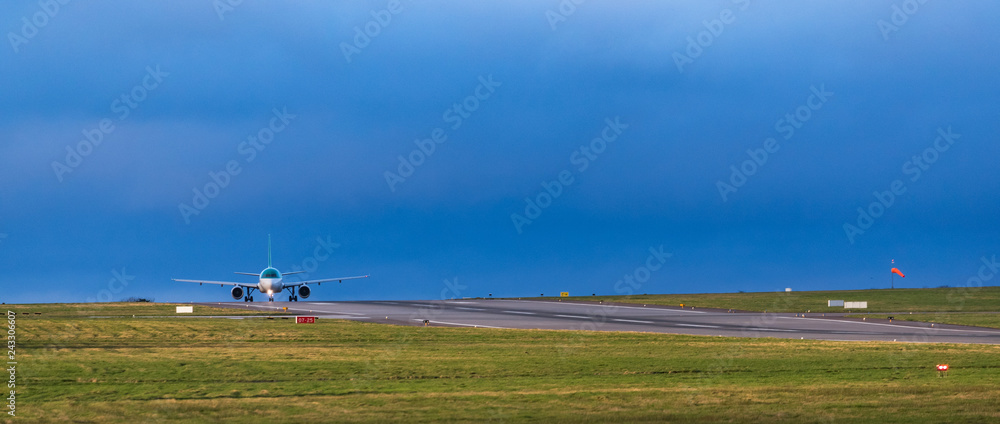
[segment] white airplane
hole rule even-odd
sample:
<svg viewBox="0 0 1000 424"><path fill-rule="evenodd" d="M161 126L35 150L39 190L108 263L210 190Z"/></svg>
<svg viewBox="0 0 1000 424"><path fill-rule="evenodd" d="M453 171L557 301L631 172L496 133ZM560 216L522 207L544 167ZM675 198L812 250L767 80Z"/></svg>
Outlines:
<svg viewBox="0 0 1000 424"><path fill-rule="evenodd" d="M283 274L271 265L271 242L269 234L268 239L268 267L259 273L235 272L237 274L259 276L259 283L247 283L199 280L171 279L174 281L204 284L214 284L234 286L231 291L233 299L238 300L242 297L245 302L253 302L252 291L257 290L268 295L269 301L274 302L274 295L285 289L290 291L289 301L298 301L299 296L306 298L310 297L311 291L307 285L312 284L319 285L324 282L339 281L366 278L370 275L313 280L293 282L282 282L283 276L302 273L307 271L296 271Z"/></svg>

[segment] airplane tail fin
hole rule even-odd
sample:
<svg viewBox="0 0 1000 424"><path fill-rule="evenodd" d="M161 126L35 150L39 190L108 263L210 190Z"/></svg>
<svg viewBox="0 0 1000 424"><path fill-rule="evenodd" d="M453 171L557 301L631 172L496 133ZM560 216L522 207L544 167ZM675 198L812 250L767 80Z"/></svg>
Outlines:
<svg viewBox="0 0 1000 424"><path fill-rule="evenodd" d="M272 267L271 252L271 237L269 233L268 238L268 268Z"/></svg>

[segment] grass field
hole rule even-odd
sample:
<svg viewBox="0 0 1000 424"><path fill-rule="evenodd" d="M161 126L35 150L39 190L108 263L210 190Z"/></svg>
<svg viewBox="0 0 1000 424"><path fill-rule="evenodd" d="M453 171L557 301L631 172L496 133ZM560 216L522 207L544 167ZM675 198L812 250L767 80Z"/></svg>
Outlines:
<svg viewBox="0 0 1000 424"><path fill-rule="evenodd" d="M937 344L860 343L680 336L658 334L408 327L328 320L312 325L296 325L287 320L39 318L18 318L18 418L3 422L472 422L610 422L989 422L1000 420L1000 346ZM953 370L941 378L933 366L948 362Z"/></svg>
<svg viewBox="0 0 1000 424"><path fill-rule="evenodd" d="M868 309L858 312L993 312L1000 311L1000 287L971 287L920 289L897 289L833 291L732 293L613 296L591 296L569 297L576 300L606 301L676 306L682 304L696 307L776 312L850 312L841 307L827 307L827 300L868 301Z"/></svg>

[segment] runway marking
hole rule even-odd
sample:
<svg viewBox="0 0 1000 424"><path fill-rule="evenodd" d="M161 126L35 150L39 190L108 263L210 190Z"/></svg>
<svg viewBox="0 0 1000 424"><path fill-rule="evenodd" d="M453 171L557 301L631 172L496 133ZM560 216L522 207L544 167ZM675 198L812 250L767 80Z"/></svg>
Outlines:
<svg viewBox="0 0 1000 424"><path fill-rule="evenodd" d="M456 307L455 309L461 310L478 311L485 311L485 309L476 308L462 307Z"/></svg>
<svg viewBox="0 0 1000 424"><path fill-rule="evenodd" d="M796 330L782 329L770 328L748 327L749 328L744 328L741 330L748 331L766 331L787 332L794 332L803 331L801 330Z"/></svg>
<svg viewBox="0 0 1000 424"><path fill-rule="evenodd" d="M537 314L533 312L515 311L503 311L501 312L515 314L531 315L535 315Z"/></svg>
<svg viewBox="0 0 1000 424"><path fill-rule="evenodd" d="M428 320L429 323L437 323L441 324L461 326L472 327L486 328L501 329L505 329L505 327L500 327L483 325L473 324L457 323L441 321L436 321ZM424 320L418 319L414 319L414 321L422 321Z"/></svg>
<svg viewBox="0 0 1000 424"><path fill-rule="evenodd" d="M680 326L687 327L708 328L721 328L720 326L706 325L686 324L680 323L675 325Z"/></svg>
<svg viewBox="0 0 1000 424"><path fill-rule="evenodd" d="M592 318L584 316L566 315L554 315L557 317L569 318L582 319L590 319Z"/></svg>
<svg viewBox="0 0 1000 424"><path fill-rule="evenodd" d="M309 313L321 313L341 315L364 315L366 314L358 313L342 312L336 311L316 310L300 309L296 308L296 309L289 308L286 312Z"/></svg>
<svg viewBox="0 0 1000 424"><path fill-rule="evenodd" d="M625 309L636 309L648 311L674 312L697 313L702 314L707 312L701 311L677 309L665 309L645 307L612 305L592 304L565 302L559 302L560 305L566 305L590 307L618 308ZM538 301L525 301L501 300L497 302L506 302L529 303L536 305L541 303ZM656 306L664 306L662 305L653 305Z"/></svg>
<svg viewBox="0 0 1000 424"><path fill-rule="evenodd" d="M655 322L638 320L620 319L612 319L613 321L622 322L639 323L648 324L652 324Z"/></svg>
<svg viewBox="0 0 1000 424"><path fill-rule="evenodd" d="M932 327L918 327L902 325L888 324L883 323L861 322L845 320L835 320L811 318L777 317L779 318L788 319L809 320L829 322L847 323L893 327L899 329L922 330L927 330L931 332L936 331L946 331L969 332L978 332L996 335L1000 335L1000 331L979 330L951 329Z"/></svg>

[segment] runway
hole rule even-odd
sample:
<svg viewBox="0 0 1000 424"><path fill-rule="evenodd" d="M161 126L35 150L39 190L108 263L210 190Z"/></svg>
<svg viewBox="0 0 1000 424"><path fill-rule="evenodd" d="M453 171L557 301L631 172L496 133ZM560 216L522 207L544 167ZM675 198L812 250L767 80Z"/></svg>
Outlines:
<svg viewBox="0 0 1000 424"><path fill-rule="evenodd" d="M851 341L889 341L919 343L963 343L1000 344L1000 329L899 321L850 319L832 315L811 314L732 312L724 310L696 309L651 305L536 300L470 299L465 300L419 301L283 302L263 303L224 302L220 303L200 303L207 306L226 307L248 310L286 312L301 315L381 323L409 325L426 325L435 326L513 329L576 330L595 331L624 331L732 337L759 337Z"/></svg>

